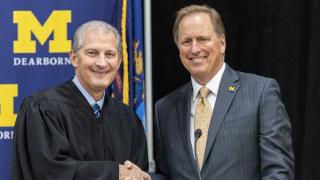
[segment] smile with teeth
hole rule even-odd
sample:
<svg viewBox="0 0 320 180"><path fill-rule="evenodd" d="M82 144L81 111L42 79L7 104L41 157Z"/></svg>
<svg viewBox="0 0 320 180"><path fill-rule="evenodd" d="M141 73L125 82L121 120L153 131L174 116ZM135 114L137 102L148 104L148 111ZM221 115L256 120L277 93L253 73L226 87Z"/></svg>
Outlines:
<svg viewBox="0 0 320 180"><path fill-rule="evenodd" d="M190 58L188 59L194 62L200 62L206 60L206 57L192 57L194 58Z"/></svg>
<svg viewBox="0 0 320 180"><path fill-rule="evenodd" d="M93 72L100 75L106 74L110 71L104 70L92 70L92 72Z"/></svg>

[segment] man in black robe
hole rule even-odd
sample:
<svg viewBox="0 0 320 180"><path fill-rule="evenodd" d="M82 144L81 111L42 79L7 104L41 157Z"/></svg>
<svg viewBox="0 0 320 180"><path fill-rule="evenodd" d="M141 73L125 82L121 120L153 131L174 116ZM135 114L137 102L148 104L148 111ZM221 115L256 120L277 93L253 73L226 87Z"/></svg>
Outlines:
<svg viewBox="0 0 320 180"><path fill-rule="evenodd" d="M12 171L12 179L17 180L27 179L38 180L67 180L75 179L79 180L100 179L108 180L117 179L147 179L151 178L143 171L148 171L148 156L144 129L139 119L127 106L105 94L105 90L113 81L121 62L121 53L120 36L116 29L103 21L90 21L79 27L75 34L70 59L75 71L75 75L73 79L61 85L35 93L25 99L22 104L17 118L14 130L14 139Z"/></svg>

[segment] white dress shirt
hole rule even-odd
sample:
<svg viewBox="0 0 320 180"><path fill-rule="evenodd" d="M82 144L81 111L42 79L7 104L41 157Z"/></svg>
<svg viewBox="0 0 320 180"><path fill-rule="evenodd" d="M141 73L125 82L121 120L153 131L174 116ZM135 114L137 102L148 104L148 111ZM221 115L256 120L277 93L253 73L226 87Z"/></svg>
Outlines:
<svg viewBox="0 0 320 180"><path fill-rule="evenodd" d="M224 62L222 66L220 69L214 77L208 81L208 83L204 86L207 87L210 91L210 92L207 98L207 99L210 104L212 112L213 110L215 105L216 99L218 92L222 76L225 69L225 64ZM192 146L193 152L195 155L194 144L194 120L195 110L196 104L199 99L199 97L198 93L200 89L202 86L191 77L191 81L193 89L193 94L191 100L191 105L190 124L190 138Z"/></svg>
<svg viewBox="0 0 320 180"><path fill-rule="evenodd" d="M77 87L83 95L90 105L91 106L95 103L97 103L99 105L100 109L102 109L104 101L105 93L104 91L103 97L100 100L96 101L94 99L89 93L90 92L87 92L78 79L77 76L73 76L75 77L72 80L73 82Z"/></svg>

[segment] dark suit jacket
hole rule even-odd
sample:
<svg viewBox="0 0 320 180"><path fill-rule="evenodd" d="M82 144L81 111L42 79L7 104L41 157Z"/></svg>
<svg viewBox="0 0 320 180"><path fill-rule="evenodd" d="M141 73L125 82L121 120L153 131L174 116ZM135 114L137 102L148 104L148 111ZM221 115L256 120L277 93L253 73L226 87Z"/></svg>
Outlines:
<svg viewBox="0 0 320 180"><path fill-rule="evenodd" d="M293 154L290 122L284 106L280 98L280 92L279 87L275 80L251 74L235 71L227 65L221 81L213 113L208 135L208 139L206 147L203 167L200 173L202 180L256 180L260 179L289 180L294 180L294 158ZM191 83L188 83L163 98L156 103L155 110L156 152L155 156L156 160L156 172L165 176L165 179L193 180L200 179L193 153L190 138L190 120L192 88Z"/></svg>

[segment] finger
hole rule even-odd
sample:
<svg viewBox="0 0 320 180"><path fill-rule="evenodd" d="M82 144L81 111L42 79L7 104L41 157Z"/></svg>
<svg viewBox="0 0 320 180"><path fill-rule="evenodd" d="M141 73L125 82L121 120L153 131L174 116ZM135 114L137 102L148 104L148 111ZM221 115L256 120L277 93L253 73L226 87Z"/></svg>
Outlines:
<svg viewBox="0 0 320 180"><path fill-rule="evenodd" d="M125 160L124 166L129 169L130 169L140 170L138 171L142 170L135 164L128 160L126 162Z"/></svg>
<svg viewBox="0 0 320 180"><path fill-rule="evenodd" d="M145 172L143 172L143 180L151 180L151 178L149 174Z"/></svg>
<svg viewBox="0 0 320 180"><path fill-rule="evenodd" d="M133 180L132 177L125 177L124 180Z"/></svg>
<svg viewBox="0 0 320 180"><path fill-rule="evenodd" d="M131 163L131 162L127 160L126 162L125 160L124 166L129 169L131 169L133 167L133 163Z"/></svg>
<svg viewBox="0 0 320 180"><path fill-rule="evenodd" d="M138 170L141 170L139 166L133 163L131 163L133 167L134 168Z"/></svg>

